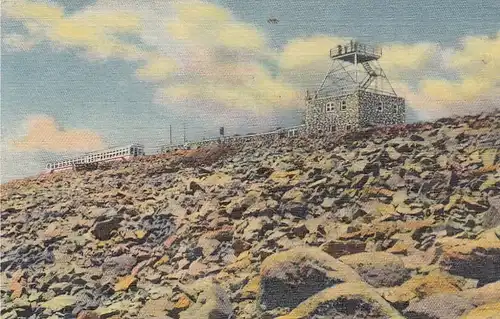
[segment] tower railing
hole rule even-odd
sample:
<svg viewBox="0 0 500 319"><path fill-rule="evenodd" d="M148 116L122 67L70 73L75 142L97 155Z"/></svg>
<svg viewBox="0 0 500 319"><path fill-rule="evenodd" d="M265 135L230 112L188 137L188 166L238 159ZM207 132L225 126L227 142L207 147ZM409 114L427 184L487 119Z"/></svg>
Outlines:
<svg viewBox="0 0 500 319"><path fill-rule="evenodd" d="M382 47L376 46L372 46L357 42L351 42L345 45L338 45L337 47L330 49L330 57L333 58L337 56L353 53L378 56L378 57L382 56Z"/></svg>

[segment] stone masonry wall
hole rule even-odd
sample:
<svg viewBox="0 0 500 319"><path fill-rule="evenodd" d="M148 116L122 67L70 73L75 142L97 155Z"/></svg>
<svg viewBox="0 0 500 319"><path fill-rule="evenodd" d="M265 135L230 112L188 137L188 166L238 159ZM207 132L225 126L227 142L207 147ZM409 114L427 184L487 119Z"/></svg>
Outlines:
<svg viewBox="0 0 500 319"><path fill-rule="evenodd" d="M351 94L340 96L335 96L307 101L306 116L306 124L308 132L316 132L320 133L338 130L349 130L370 125L386 125L401 124L405 122L405 100L400 97L395 97L363 91L358 91Z"/></svg>
<svg viewBox="0 0 500 319"><path fill-rule="evenodd" d="M361 126L372 125L384 125L403 124L405 121L405 101L403 98L384 95L363 91L359 91L360 116L359 118Z"/></svg>
<svg viewBox="0 0 500 319"><path fill-rule="evenodd" d="M359 120L358 97L356 93L340 96L335 96L318 99L308 102L306 113L306 124L308 132L326 132L338 130L346 130L358 127ZM326 110L329 105L334 108L333 109Z"/></svg>

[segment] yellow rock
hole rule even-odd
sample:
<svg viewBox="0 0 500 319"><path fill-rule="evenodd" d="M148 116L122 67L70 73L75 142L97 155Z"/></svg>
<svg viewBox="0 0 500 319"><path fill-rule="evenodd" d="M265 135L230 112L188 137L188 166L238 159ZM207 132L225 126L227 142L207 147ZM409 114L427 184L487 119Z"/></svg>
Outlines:
<svg viewBox="0 0 500 319"><path fill-rule="evenodd" d="M166 309L169 304L168 298L163 297L165 298L154 299L156 300L151 299L145 302L144 306L141 309L138 315L139 318L145 318L143 319L149 318L147 319L154 318L165 317L166 313Z"/></svg>
<svg viewBox="0 0 500 319"><path fill-rule="evenodd" d="M397 212L403 214L410 214L411 210L410 206L409 206L406 204L399 204L397 208L396 209Z"/></svg>
<svg viewBox="0 0 500 319"><path fill-rule="evenodd" d="M486 189L494 188L497 183L500 183L500 178L496 178L493 176L488 175L487 179L482 183L479 189L481 191L488 190Z"/></svg>
<svg viewBox="0 0 500 319"><path fill-rule="evenodd" d="M404 265L401 259L393 254L385 252L360 252L362 253L353 254L340 257L339 260L348 265L352 267L365 266L374 266L372 267L382 266L390 264L395 264Z"/></svg>
<svg viewBox="0 0 500 319"><path fill-rule="evenodd" d="M243 252L237 256L236 261L240 261L242 260L251 258L252 255L250 251L247 251L249 250Z"/></svg>
<svg viewBox="0 0 500 319"><path fill-rule="evenodd" d="M175 309L179 309L183 310L188 308L191 304L191 301L186 295L182 294L178 301L175 303L174 307Z"/></svg>
<svg viewBox="0 0 500 319"><path fill-rule="evenodd" d="M137 230L136 229L135 234L138 239L141 239L145 237L146 233L146 231L142 230Z"/></svg>
<svg viewBox="0 0 500 319"><path fill-rule="evenodd" d="M288 191L282 196L282 200L291 200L295 202L301 202L303 201L303 197L304 195L302 191L294 189L292 189Z"/></svg>
<svg viewBox="0 0 500 319"><path fill-rule="evenodd" d="M136 280L135 276L131 275L126 275L128 276L121 277L115 285L114 290L117 291L124 291L128 289Z"/></svg>
<svg viewBox="0 0 500 319"><path fill-rule="evenodd" d="M496 303L485 304L485 305L479 307L472 310L465 315L460 318L463 319L500 319L500 302L496 302Z"/></svg>
<svg viewBox="0 0 500 319"><path fill-rule="evenodd" d="M410 250L413 246L412 243L403 241L399 240L401 241L395 242L397 243L386 251L393 254L402 254L406 255L408 251L409 248Z"/></svg>
<svg viewBox="0 0 500 319"><path fill-rule="evenodd" d="M482 234L478 239L471 240L467 239L463 239L451 237L444 237L439 239L438 242L443 246L443 250L446 255L456 256L457 255L468 255L473 251L477 249L500 249L500 239L496 236L495 229L490 229Z"/></svg>
<svg viewBox="0 0 500 319"><path fill-rule="evenodd" d="M493 149L488 149L482 152L481 156L484 168L485 167L491 166L495 165L496 160L497 150L492 148Z"/></svg>
<svg viewBox="0 0 500 319"><path fill-rule="evenodd" d="M252 278L243 288L241 292L243 298L255 298L257 295L260 289L260 285L261 277L259 276L255 276L257 277Z"/></svg>
<svg viewBox="0 0 500 319"><path fill-rule="evenodd" d="M164 256L162 257L157 261L156 262L154 265L155 268L168 262L169 260L169 256Z"/></svg>
<svg viewBox="0 0 500 319"><path fill-rule="evenodd" d="M97 247L101 248L106 247L109 243L109 241L100 241L97 243Z"/></svg>
<svg viewBox="0 0 500 319"><path fill-rule="evenodd" d="M385 204L381 202L377 202L375 205L375 211L381 216L388 216L395 215L396 211L393 205L389 204Z"/></svg>
<svg viewBox="0 0 500 319"><path fill-rule="evenodd" d="M276 171L271 174L269 178L274 182L286 184L292 180L297 178L299 176L300 172L299 170L295 170L293 171Z"/></svg>
<svg viewBox="0 0 500 319"><path fill-rule="evenodd" d="M479 306L485 304L498 302L500 299L500 280L492 283L488 284L476 289L471 289L465 290L460 293L460 296L468 300L473 304Z"/></svg>
<svg viewBox="0 0 500 319"><path fill-rule="evenodd" d="M441 271L436 271L424 276L416 276L403 283L401 286L390 289L384 293L383 297L388 301L392 303L404 303L416 298L419 299L438 293L454 293L460 291L461 283L454 277Z"/></svg>
<svg viewBox="0 0 500 319"><path fill-rule="evenodd" d="M450 196L448 204L444 206L444 211L450 211L457 203L461 198L461 195L457 194L453 194L455 195Z"/></svg>
<svg viewBox="0 0 500 319"><path fill-rule="evenodd" d="M275 319L305 319L310 318L317 312L319 307L331 303L335 304L344 302L348 303L355 300L357 301L361 300L373 306L380 315L384 315L392 319L403 319L404 317L396 310L389 305L373 288L366 284L361 282L355 282L351 283L342 283L330 288L325 289L314 295L303 302L288 314Z"/></svg>
<svg viewBox="0 0 500 319"><path fill-rule="evenodd" d="M481 159L480 153L479 151L476 151L472 152L469 156L469 158L473 161L480 161Z"/></svg>
<svg viewBox="0 0 500 319"><path fill-rule="evenodd" d="M224 185L228 183L232 180L232 176L222 173L219 172L206 177L202 182L203 186L207 186Z"/></svg>
<svg viewBox="0 0 500 319"><path fill-rule="evenodd" d="M391 197L393 196L395 192L388 189L376 187L365 187L364 189L363 187L363 192L370 195L381 195L387 197Z"/></svg>
<svg viewBox="0 0 500 319"><path fill-rule="evenodd" d="M225 270L228 272L234 272L242 270L250 266L252 263L249 257L237 261L225 267Z"/></svg>

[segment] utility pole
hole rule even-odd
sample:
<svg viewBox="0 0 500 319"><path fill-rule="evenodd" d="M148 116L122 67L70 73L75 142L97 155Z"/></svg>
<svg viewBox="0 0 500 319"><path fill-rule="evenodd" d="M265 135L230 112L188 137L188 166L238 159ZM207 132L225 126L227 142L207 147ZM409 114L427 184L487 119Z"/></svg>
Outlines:
<svg viewBox="0 0 500 319"><path fill-rule="evenodd" d="M172 126L170 123L169 128L169 135L170 145L172 145Z"/></svg>
<svg viewBox="0 0 500 319"><path fill-rule="evenodd" d="M184 143L186 143L186 125L184 121L183 126L183 133L184 137L183 135Z"/></svg>

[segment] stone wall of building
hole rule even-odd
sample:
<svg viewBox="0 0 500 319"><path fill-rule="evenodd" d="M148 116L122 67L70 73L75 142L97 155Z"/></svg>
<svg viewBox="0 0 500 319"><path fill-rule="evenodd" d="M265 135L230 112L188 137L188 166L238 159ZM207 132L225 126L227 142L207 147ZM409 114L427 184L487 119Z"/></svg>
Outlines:
<svg viewBox="0 0 500 319"><path fill-rule="evenodd" d="M308 132L316 132L320 133L341 130L350 130L358 127L359 119L358 97L356 93L344 95L328 97L307 101L306 114L306 124Z"/></svg>
<svg viewBox="0 0 500 319"><path fill-rule="evenodd" d="M316 132L321 133L339 130L349 130L370 125L386 125L401 124L405 122L405 100L400 97L396 97L359 90L351 94L340 96L336 96L328 97L306 101L306 126L308 132Z"/></svg>
<svg viewBox="0 0 500 319"><path fill-rule="evenodd" d="M403 124L405 121L405 100L400 97L396 97L364 91L359 91L360 118L359 116L360 126L375 125L384 125Z"/></svg>

